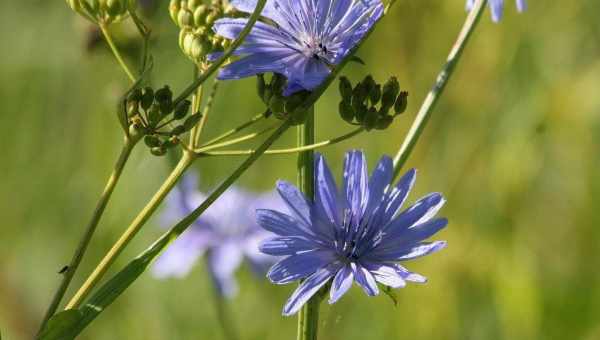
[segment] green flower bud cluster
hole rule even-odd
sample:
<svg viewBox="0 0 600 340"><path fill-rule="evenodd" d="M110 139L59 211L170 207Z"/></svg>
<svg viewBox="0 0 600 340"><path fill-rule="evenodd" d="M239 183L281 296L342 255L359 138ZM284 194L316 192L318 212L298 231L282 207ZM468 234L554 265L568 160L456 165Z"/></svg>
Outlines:
<svg viewBox="0 0 600 340"><path fill-rule="evenodd" d="M273 74L273 75L269 83L267 83L263 74L259 74L257 77L257 92L259 96L268 108L270 114L274 114L278 119L287 119L288 115L293 115L295 117L296 123L301 123L306 111L302 109L302 105L311 92L305 91L298 92L286 97L282 95L287 83L286 77L280 74Z"/></svg>
<svg viewBox="0 0 600 340"><path fill-rule="evenodd" d="M382 130L388 128L391 124L395 117L405 112L408 104L408 93L404 91L400 91L400 86L398 81L395 77L391 77L383 86L376 83L372 76L368 75L364 80L353 87L349 79L345 77L340 77L339 89L342 99L339 105L339 113L344 120L355 125L363 125L367 131L374 129Z"/></svg>
<svg viewBox="0 0 600 340"><path fill-rule="evenodd" d="M179 136L188 132L199 122L202 116L199 112L188 116L191 104L191 101L185 100L175 105L173 101L173 94L168 86L154 91L150 86L143 89L136 89L131 92L127 98L125 105L129 127L129 132L131 136L143 137L145 143L150 149L151 153L157 156L165 155L168 149L173 147L179 144ZM177 122L176 126L172 128L171 123Z"/></svg>
<svg viewBox="0 0 600 340"><path fill-rule="evenodd" d="M230 41L215 34L212 28L216 20L229 14L232 10L230 6L225 7L220 0L213 0L206 4L204 0L171 0L169 8L171 17L175 23L180 28L179 45L183 52L187 56L197 64L203 63L209 53L226 49L229 45Z"/></svg>
<svg viewBox="0 0 600 340"><path fill-rule="evenodd" d="M75 11L89 20L95 23L105 25L121 21L126 18L127 18L129 10L135 10L137 4L137 0L67 0L67 4Z"/></svg>

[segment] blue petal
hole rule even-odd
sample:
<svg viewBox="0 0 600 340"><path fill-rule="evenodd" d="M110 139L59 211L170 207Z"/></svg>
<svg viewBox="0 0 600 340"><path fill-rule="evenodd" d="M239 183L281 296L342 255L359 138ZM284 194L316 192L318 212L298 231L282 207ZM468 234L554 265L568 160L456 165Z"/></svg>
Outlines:
<svg viewBox="0 0 600 340"><path fill-rule="evenodd" d="M366 216L371 215L374 209L381 205L385 189L390 185L393 174L393 160L389 157L383 156L371 176L368 187L369 191L368 204L366 211Z"/></svg>
<svg viewBox="0 0 600 340"><path fill-rule="evenodd" d="M435 234L439 231L447 226L448 220L444 218L440 218L438 219L434 219L414 226L404 230L400 228L390 231L390 233L384 236L384 239L378 247L380 249L389 248L403 248L412 243L417 243L427 239Z"/></svg>
<svg viewBox="0 0 600 340"><path fill-rule="evenodd" d="M292 212L304 223L307 225L311 225L310 211L310 207L308 201L302 192L296 187L288 182L284 181L277 181L277 189L280 195L290 210Z"/></svg>
<svg viewBox="0 0 600 340"><path fill-rule="evenodd" d="M381 224L387 224L395 215L404 203L409 194L413 187L416 179L416 169L411 169L401 178L393 189L388 191L386 194L383 205L385 205L384 216Z"/></svg>
<svg viewBox="0 0 600 340"><path fill-rule="evenodd" d="M516 0L516 5L519 12L522 12L526 10L527 9L527 5L526 0Z"/></svg>
<svg viewBox="0 0 600 340"><path fill-rule="evenodd" d="M200 256L204 253L208 245L205 233L196 232L194 229L190 229L179 238L172 243L160 256L155 262L152 268L152 272L153 276L160 279L172 277L179 278L185 277L191 270Z"/></svg>
<svg viewBox="0 0 600 340"><path fill-rule="evenodd" d="M351 267L348 265L344 265L337 273L333 281L330 292L329 304L332 304L336 302L351 288L354 278L354 276Z"/></svg>
<svg viewBox="0 0 600 340"><path fill-rule="evenodd" d="M445 248L447 244L445 241L438 241L434 242L423 242L411 247L400 249L396 249L392 248L383 250L381 249L377 249L371 253L365 256L365 260L374 262L395 261L400 261L413 259L431 254Z"/></svg>
<svg viewBox="0 0 600 340"><path fill-rule="evenodd" d="M314 273L321 268L326 266L334 262L336 258L334 253L329 251L318 250L290 256L280 261L273 266L268 273L267 276L273 283L280 284L285 284L305 278Z"/></svg>
<svg viewBox="0 0 600 340"><path fill-rule="evenodd" d="M426 222L435 216L444 204L445 201L440 193L432 193L422 198L413 205L404 211L387 226L385 230L388 233L396 233L409 228L414 225L420 224Z"/></svg>
<svg viewBox="0 0 600 340"><path fill-rule="evenodd" d="M503 5L504 0L489 0L489 4L493 21L495 22L499 22L500 21L502 17L504 4Z"/></svg>
<svg viewBox="0 0 600 340"><path fill-rule="evenodd" d="M366 294L370 296L375 296L379 294L379 290L377 286L377 282L371 273L365 268L358 264L351 264L355 281L359 284Z"/></svg>
<svg viewBox="0 0 600 340"><path fill-rule="evenodd" d="M259 53L253 54L231 63L221 69L218 76L218 79L223 80L228 80L239 79L255 75L260 73L275 72L282 72L285 66L281 61L281 59L290 55L290 52L285 52L283 53Z"/></svg>
<svg viewBox="0 0 600 340"><path fill-rule="evenodd" d="M406 282L400 273L396 269L393 264L389 265L383 264L367 264L363 263L366 269L370 271L376 281L384 285L394 288L401 288L406 286Z"/></svg>
<svg viewBox="0 0 600 340"><path fill-rule="evenodd" d="M368 199L369 190L368 185L368 176L366 159L363 153L359 151L351 151L346 154L344 169L344 186L346 197L355 220L356 224L360 221L363 215Z"/></svg>
<svg viewBox="0 0 600 340"><path fill-rule="evenodd" d="M294 314L299 311L302 306L323 286L328 282L339 269L339 265L333 265L325 267L319 269L302 283L294 292L285 304L283 311L283 316L289 316Z"/></svg>
<svg viewBox="0 0 600 340"><path fill-rule="evenodd" d="M276 256L284 256L293 255L309 251L313 251L317 249L319 245L305 238L301 237L273 237L275 238L268 239L264 241L260 244L260 251L266 254Z"/></svg>
<svg viewBox="0 0 600 340"><path fill-rule="evenodd" d="M333 224L338 226L342 225L340 216L341 206L338 202L339 193L333 176L323 156L317 153L315 156L315 205L318 213L324 217Z"/></svg>
<svg viewBox="0 0 600 340"><path fill-rule="evenodd" d="M256 211L257 219L257 223L264 229L278 235L283 236L314 236L314 235L303 222L299 221L292 217L277 211L260 209Z"/></svg>

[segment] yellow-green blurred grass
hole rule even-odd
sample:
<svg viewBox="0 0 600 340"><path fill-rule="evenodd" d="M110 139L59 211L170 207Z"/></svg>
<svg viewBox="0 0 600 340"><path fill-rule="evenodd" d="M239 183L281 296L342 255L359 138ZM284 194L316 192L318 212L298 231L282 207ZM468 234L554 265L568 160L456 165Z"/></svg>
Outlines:
<svg viewBox="0 0 600 340"><path fill-rule="evenodd" d="M497 25L484 18L409 165L420 169L413 200L427 191L442 191L449 200L442 214L450 219L450 226L437 237L449 241L448 249L407 265L429 277L429 284L398 290L400 304L395 309L385 296L370 300L358 288L333 307L324 306L321 339L600 339L599 239L600 161L600 25L597 19L600 5L592 0L556 3L531 0L529 12L518 16L509 0L505 21ZM0 165L0 329L6 339L30 339L58 281L57 272L69 258L118 151L120 139L113 107L128 82L104 48L87 54L82 46L86 28L60 0L0 3L0 40L4 46L0 64L0 136L2 155ZM416 2L402 1L360 52L368 67L354 65L347 71L355 81L369 72L381 81L393 73L410 92L410 110L388 131L371 133L324 151L339 175L343 152L349 148L366 149L372 165L381 154L395 152L447 53L464 17L463 0ZM220 339L208 281L201 263L187 280L157 281L146 275L85 332L81 339ZM79 283L157 187L168 170L167 163L139 147L126 170L75 284ZM245 268L239 275L242 294L230 303L243 339L292 339L296 319L279 317L281 307L294 286L277 287L257 280ZM164 3L162 19L154 22L155 85L169 84L176 90L182 88L190 76L190 65L178 52L175 27L168 21ZM263 109L253 93L253 80L225 84L222 89L236 94L218 98L208 131L214 135L233 122L241 122ZM243 185L265 191L279 178L294 179L293 156L263 159L242 178ZM318 106L318 137L325 138L340 134L336 91L331 91ZM240 160L221 160L198 163L204 189L208 189ZM122 265L160 233L155 218L118 263ZM279 144L288 146L295 139L290 134Z"/></svg>

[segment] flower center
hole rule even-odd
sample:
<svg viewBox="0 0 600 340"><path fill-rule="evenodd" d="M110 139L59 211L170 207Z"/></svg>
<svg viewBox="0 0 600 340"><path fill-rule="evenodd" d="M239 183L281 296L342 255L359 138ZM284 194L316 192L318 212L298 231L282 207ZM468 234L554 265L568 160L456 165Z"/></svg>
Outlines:
<svg viewBox="0 0 600 340"><path fill-rule="evenodd" d="M307 57L329 63L329 59L333 53L328 49L327 44L320 39L315 37L309 36L304 36L301 40L303 44L303 48L302 53Z"/></svg>

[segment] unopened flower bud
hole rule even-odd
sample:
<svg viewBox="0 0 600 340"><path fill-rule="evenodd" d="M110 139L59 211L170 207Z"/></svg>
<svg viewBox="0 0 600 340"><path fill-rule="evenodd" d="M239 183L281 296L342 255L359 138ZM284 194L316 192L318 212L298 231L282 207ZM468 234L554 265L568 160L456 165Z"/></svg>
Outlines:
<svg viewBox="0 0 600 340"><path fill-rule="evenodd" d="M352 123L355 117L355 113L350 102L346 101L347 100L342 100L339 105L339 111L341 118L350 123Z"/></svg>
<svg viewBox="0 0 600 340"><path fill-rule="evenodd" d="M181 1L179 0L171 0L169 6L169 12L173 22L178 25L178 15L181 8Z"/></svg>
<svg viewBox="0 0 600 340"><path fill-rule="evenodd" d="M206 20L209 13L209 8L205 5L200 5L195 9L193 14L194 22L196 26L201 26L206 24Z"/></svg>
<svg viewBox="0 0 600 340"><path fill-rule="evenodd" d="M273 113L284 113L285 111L285 101L283 97L279 95L276 95L272 96L269 102L269 107Z"/></svg>
<svg viewBox="0 0 600 340"><path fill-rule="evenodd" d="M141 105L144 110L148 110L151 106L154 100L154 92L152 88L148 87L147 87L143 90L143 94L141 100Z"/></svg>
<svg viewBox="0 0 600 340"><path fill-rule="evenodd" d="M351 83L347 77L342 76L341 78L340 76L339 90L342 97L344 101L346 101L350 102L352 98L352 87Z"/></svg>
<svg viewBox="0 0 600 340"><path fill-rule="evenodd" d="M382 100L382 111L386 112L392 107L393 107L397 97L400 90L400 86L397 79L395 77L391 77L383 86L382 95L381 102Z"/></svg>
<svg viewBox="0 0 600 340"><path fill-rule="evenodd" d="M151 153L155 156L164 156L167 152L166 148L162 146L158 146L160 147L154 147L150 149Z"/></svg>
<svg viewBox="0 0 600 340"><path fill-rule="evenodd" d="M154 126L158 124L162 118L161 112L159 104L153 104L147 112L148 119L150 125Z"/></svg>
<svg viewBox="0 0 600 340"><path fill-rule="evenodd" d="M187 114L192 103L188 100L184 100L177 105L174 110L173 117L174 119L179 120L184 118Z"/></svg>
<svg viewBox="0 0 600 340"><path fill-rule="evenodd" d="M394 108L394 112L398 115L403 113L406 111L408 104L408 92L404 91L402 91L398 96L395 103Z"/></svg>
<svg viewBox="0 0 600 340"><path fill-rule="evenodd" d="M265 83L264 75L262 74L257 74L257 82L256 84L257 92L260 98L264 101L265 99L266 81Z"/></svg>
<svg viewBox="0 0 600 340"><path fill-rule="evenodd" d="M279 74L275 73L271 82L271 88L273 89L273 93L276 94L281 94L285 85L287 81L287 80L284 75Z"/></svg>
<svg viewBox="0 0 600 340"><path fill-rule="evenodd" d="M377 84L376 83L371 75L369 75L365 77L365 78L362 82L366 92L370 95L370 94L373 89Z"/></svg>
<svg viewBox="0 0 600 340"><path fill-rule="evenodd" d="M376 105L380 100L382 95L382 92L381 85L377 84L372 88L370 92L369 97L370 100L372 105Z"/></svg>
<svg viewBox="0 0 600 340"><path fill-rule="evenodd" d="M181 9L179 10L177 18L177 22L178 26L182 28L184 27L193 26L194 22L194 17L192 12L186 9Z"/></svg>
<svg viewBox="0 0 600 340"><path fill-rule="evenodd" d="M363 125L367 131L373 130L372 129L376 126L379 116L377 109L373 107L371 107L367 112L364 118Z"/></svg>
<svg viewBox="0 0 600 340"><path fill-rule="evenodd" d="M195 113L187 118L184 123L185 131L189 131L201 121L202 115L201 113Z"/></svg>
<svg viewBox="0 0 600 340"><path fill-rule="evenodd" d="M148 135L144 137L144 142L148 147L152 148L157 147L161 145L161 142L158 136L154 135Z"/></svg>

